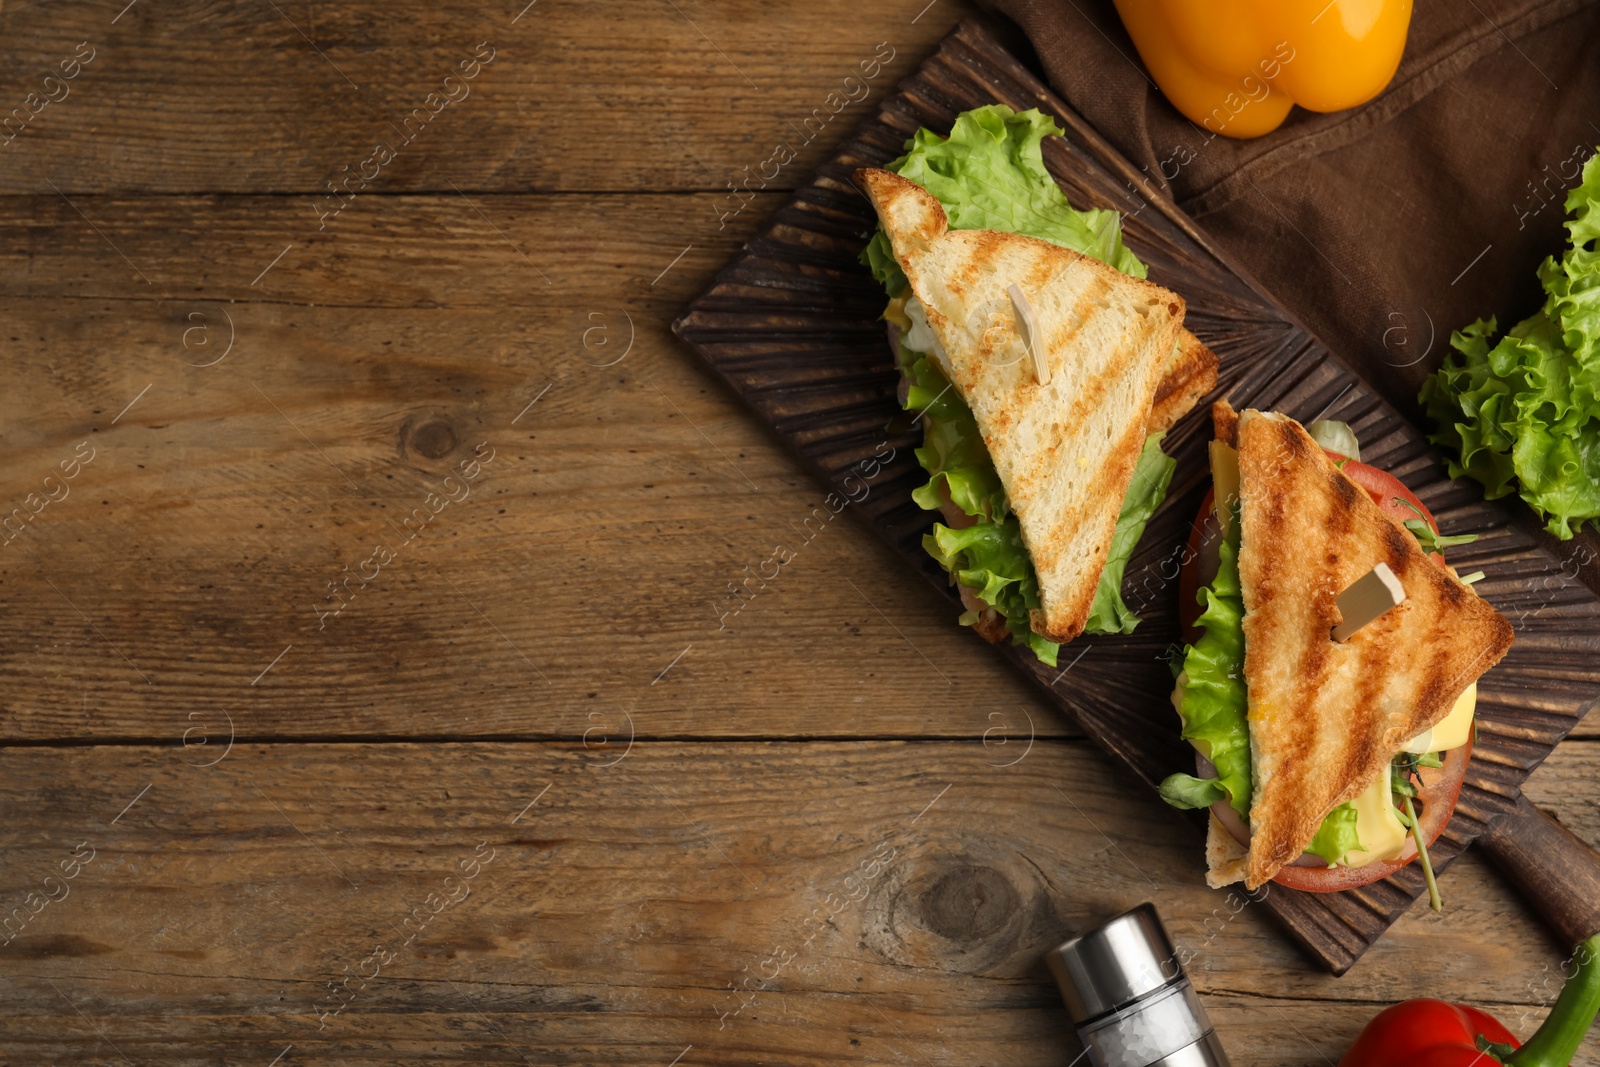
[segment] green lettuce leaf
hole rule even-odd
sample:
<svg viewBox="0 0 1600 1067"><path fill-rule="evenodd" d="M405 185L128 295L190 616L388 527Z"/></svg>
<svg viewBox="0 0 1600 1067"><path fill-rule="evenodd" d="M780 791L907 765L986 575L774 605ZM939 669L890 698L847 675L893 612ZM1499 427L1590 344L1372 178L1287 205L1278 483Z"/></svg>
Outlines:
<svg viewBox="0 0 1600 1067"><path fill-rule="evenodd" d="M1044 663L1055 667L1059 646L1032 631L1028 611L1040 607L1036 572L1022 540L1019 522L1011 512L1004 490L971 411L928 356L900 346L901 367L910 384L904 410L920 412L925 444L915 452L930 480L913 491L913 499L925 509L938 511L943 490L958 507L977 522L957 531L939 522L923 541L925 549L960 583L1004 616L1014 642L1028 646ZM967 612L959 621L971 626L977 619Z"/></svg>
<svg viewBox="0 0 1600 1067"><path fill-rule="evenodd" d="M1203 635L1186 649L1180 709L1183 737L1216 766L1218 785L1240 816L1248 819L1252 788L1250 750L1247 720L1248 694L1244 677L1243 607L1238 568L1239 522L1235 516L1220 547L1218 572L1210 585L1201 588L1196 600L1205 608L1197 620ZM1169 777L1162 785L1163 796L1177 792L1180 786Z"/></svg>
<svg viewBox="0 0 1600 1067"><path fill-rule="evenodd" d="M1056 666L1059 646L1031 630L1029 611L1041 607L1036 576L1015 516L1009 515L1001 521L980 521L965 529L954 530L941 523L935 524L933 533L924 536L924 548L958 581L1003 615L1014 643L1028 646L1041 661L1051 666ZM959 618L963 625L971 625L977 620L970 612Z"/></svg>
<svg viewBox="0 0 1600 1067"><path fill-rule="evenodd" d="M1186 809L1207 808L1220 800L1229 799L1227 791L1217 778L1203 779L1188 774L1176 773L1166 778L1159 786L1159 793L1164 801L1175 808Z"/></svg>
<svg viewBox="0 0 1600 1067"><path fill-rule="evenodd" d="M875 279L885 286L886 291L891 298L897 297L908 290L909 283L894 256L886 236L880 226L860 256L861 260L871 271Z"/></svg>
<svg viewBox="0 0 1600 1067"><path fill-rule="evenodd" d="M1121 586L1126 567L1149 521L1165 497L1176 467L1176 460L1162 452L1160 445L1164 432L1148 435L1135 469L1132 481L1123 502L1105 567L1100 576L1095 597L1086 626L1086 633L1127 634L1133 632L1140 620L1127 606L1121 595Z"/></svg>
<svg viewBox="0 0 1600 1067"><path fill-rule="evenodd" d="M1248 690L1244 677L1245 640L1242 623L1244 612L1238 566L1240 524L1236 506L1227 534L1219 548L1219 566L1215 578L1196 595L1204 610L1196 621L1203 631L1201 638L1185 650L1180 710L1183 737L1216 766L1216 779L1200 779L1179 772L1162 781L1159 792L1165 801L1176 808L1206 807L1224 798L1248 822L1253 789L1248 722ZM1345 803L1328 814L1308 849L1331 864L1341 861L1349 851L1360 848L1356 835L1357 812L1353 804Z"/></svg>
<svg viewBox="0 0 1600 1067"><path fill-rule="evenodd" d="M947 491L953 502L967 514L990 521L1004 518L1010 509L1001 482L979 432L972 412L936 366L932 358L901 345L901 364L910 387L904 410L921 412L925 444L914 452L931 479L912 493L913 499L924 509L938 511L941 505L940 489Z"/></svg>
<svg viewBox="0 0 1600 1067"><path fill-rule="evenodd" d="M996 229L1040 238L1096 258L1134 277L1145 278L1147 269L1122 242L1120 213L1110 209L1075 210L1043 164L1041 144L1045 136L1064 133L1053 120L1034 109L1019 113L1003 105L987 105L958 115L947 138L923 127L906 144L907 153L885 167L923 186L939 200L946 211L951 229ZM893 256L886 236L879 230L861 257L892 297L905 291L907 283Z"/></svg>
<svg viewBox="0 0 1600 1067"><path fill-rule="evenodd" d="M1451 336L1454 353L1425 381L1419 397L1436 429L1429 439L1451 451L1450 474L1469 476L1482 483L1490 500L1515 491L1546 520L1548 531L1565 540L1583 523L1600 521L1600 246L1600 154L1586 162L1580 184L1570 192L1566 201L1570 247L1560 260L1548 258L1537 271L1547 297L1541 309L1496 340L1496 320L1479 321Z"/></svg>
<svg viewBox="0 0 1600 1067"><path fill-rule="evenodd" d="M1319 856L1331 865L1339 863L1349 852L1362 849L1356 833L1358 814L1355 804L1348 802L1334 809L1325 818L1316 835L1305 850Z"/></svg>

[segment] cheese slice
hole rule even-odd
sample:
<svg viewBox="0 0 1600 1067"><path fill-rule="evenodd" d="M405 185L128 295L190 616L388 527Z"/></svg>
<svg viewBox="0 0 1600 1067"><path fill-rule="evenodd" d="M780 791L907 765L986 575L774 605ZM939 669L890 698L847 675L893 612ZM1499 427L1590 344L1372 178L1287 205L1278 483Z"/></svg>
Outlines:
<svg viewBox="0 0 1600 1067"><path fill-rule="evenodd" d="M910 298L908 293L890 299L883 316L884 319L894 325L904 333L912 328L912 323L906 312L906 306Z"/></svg>
<svg viewBox="0 0 1600 1067"><path fill-rule="evenodd" d="M1225 534L1230 524L1232 508L1238 499L1240 479L1238 450L1221 440L1212 440L1209 447L1214 486L1213 491L1214 510L1220 526Z"/></svg>
<svg viewBox="0 0 1600 1067"><path fill-rule="evenodd" d="M1365 848L1348 853L1343 864L1354 868L1377 861L1391 861L1399 858L1409 837L1409 832L1400 822L1390 795L1388 781L1380 779L1355 801L1358 815L1357 839ZM1422 754L1447 751L1465 745L1470 738L1474 717L1477 685L1474 681L1459 697L1446 719L1411 740L1402 750L1407 753Z"/></svg>
<svg viewBox="0 0 1600 1067"><path fill-rule="evenodd" d="M1410 741L1402 749L1403 753L1422 754L1447 751L1465 745L1471 737L1475 711L1477 684L1475 680L1460 695L1446 718Z"/></svg>
<svg viewBox="0 0 1600 1067"><path fill-rule="evenodd" d="M1408 831L1399 820L1392 798L1390 777L1385 775L1352 801L1357 811L1356 837L1363 847L1347 853L1342 862L1343 866L1358 868L1374 862L1398 859L1408 838Z"/></svg>

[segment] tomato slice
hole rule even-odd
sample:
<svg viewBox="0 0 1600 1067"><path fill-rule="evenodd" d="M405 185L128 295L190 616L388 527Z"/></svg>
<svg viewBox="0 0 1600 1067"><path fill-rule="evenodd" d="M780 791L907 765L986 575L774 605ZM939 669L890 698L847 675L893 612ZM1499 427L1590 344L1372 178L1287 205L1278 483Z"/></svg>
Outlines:
<svg viewBox="0 0 1600 1067"><path fill-rule="evenodd" d="M1473 746L1470 740L1466 745L1443 754L1443 766L1439 768L1422 768L1419 773L1422 783L1415 805L1420 802L1418 820L1424 838L1430 847L1437 841L1453 814L1461 791ZM1365 886L1398 871L1416 858L1415 854L1405 859L1373 863L1358 868L1342 867L1283 867L1271 881L1287 888L1310 892L1333 892Z"/></svg>
<svg viewBox="0 0 1600 1067"><path fill-rule="evenodd" d="M1402 483L1389 473L1325 449L1326 454L1338 464L1345 475L1367 492L1383 510L1402 521L1417 519L1419 512L1437 534L1439 528L1429 509Z"/></svg>

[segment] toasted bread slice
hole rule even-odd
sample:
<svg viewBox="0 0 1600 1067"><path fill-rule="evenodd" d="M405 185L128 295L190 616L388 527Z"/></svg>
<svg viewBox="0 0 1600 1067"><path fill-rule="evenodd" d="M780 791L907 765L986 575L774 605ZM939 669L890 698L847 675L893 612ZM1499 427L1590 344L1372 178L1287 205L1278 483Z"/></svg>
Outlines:
<svg viewBox="0 0 1600 1067"><path fill-rule="evenodd" d="M1181 331L1172 359L1158 385L1148 424L1148 431L1152 433L1168 430L1195 406L1198 400L1216 387L1218 366L1217 356L1187 329Z"/></svg>
<svg viewBox="0 0 1600 1067"><path fill-rule="evenodd" d="M1246 879L1248 867L1248 851L1222 825L1214 814L1207 814L1206 856L1207 860L1207 884L1212 888L1219 888Z"/></svg>
<svg viewBox="0 0 1600 1067"><path fill-rule="evenodd" d="M1238 445L1238 427L1239 415L1227 399L1223 398L1214 402L1212 406L1213 429L1215 439L1236 449Z"/></svg>
<svg viewBox="0 0 1600 1067"><path fill-rule="evenodd" d="M856 178L876 208L897 259L950 360L953 385L972 410L1020 526L1039 578L1041 608L1032 612L1032 629L1055 642L1071 641L1085 626L1123 501L1146 434L1157 385L1172 360L1185 308L1181 298L1151 283L1132 278L1092 258L1039 239L990 230L950 230L940 202L915 183L884 170L857 170ZM1049 368L1048 382L1040 384L1022 339L1007 287L1018 285L1032 309L1035 325L1034 352Z"/></svg>
<svg viewBox="0 0 1600 1067"><path fill-rule="evenodd" d="M1390 760L1404 743L1445 718L1462 690L1500 660L1512 643L1511 625L1455 576L1429 559L1413 536L1338 469L1297 421L1249 409L1237 416L1241 512L1240 566L1253 789L1247 887L1256 888L1303 853L1331 809L1358 796L1389 771ZM1329 634L1343 619L1334 598L1380 562L1387 563L1404 587L1406 599L1341 643ZM1219 432L1228 429L1230 408L1217 419Z"/></svg>

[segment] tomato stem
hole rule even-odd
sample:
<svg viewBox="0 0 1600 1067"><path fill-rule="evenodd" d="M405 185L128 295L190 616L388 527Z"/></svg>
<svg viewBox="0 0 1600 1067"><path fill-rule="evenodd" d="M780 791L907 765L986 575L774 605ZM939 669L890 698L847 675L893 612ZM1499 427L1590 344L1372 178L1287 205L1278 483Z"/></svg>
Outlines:
<svg viewBox="0 0 1600 1067"><path fill-rule="evenodd" d="M1411 798L1408 796L1403 798L1406 812L1411 824L1411 828L1418 851L1418 858L1423 871L1429 894L1430 906L1436 913L1442 913L1443 904L1425 841Z"/></svg>

